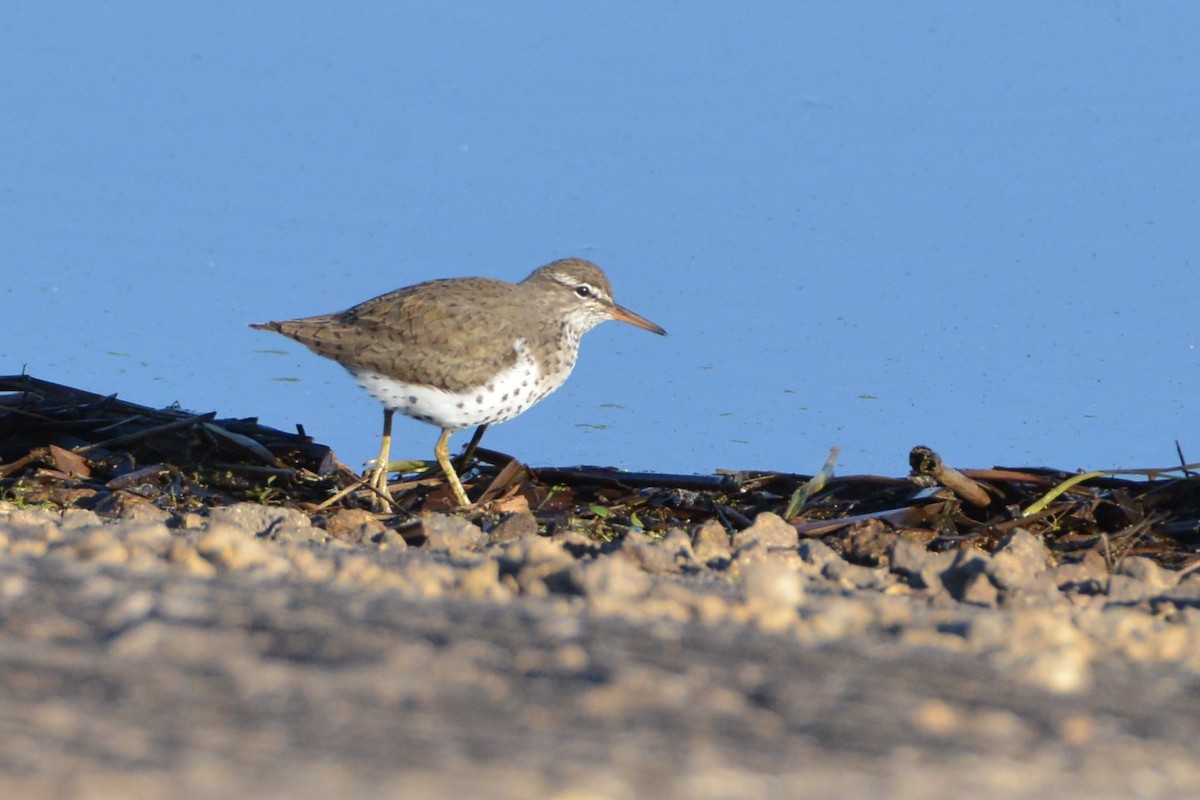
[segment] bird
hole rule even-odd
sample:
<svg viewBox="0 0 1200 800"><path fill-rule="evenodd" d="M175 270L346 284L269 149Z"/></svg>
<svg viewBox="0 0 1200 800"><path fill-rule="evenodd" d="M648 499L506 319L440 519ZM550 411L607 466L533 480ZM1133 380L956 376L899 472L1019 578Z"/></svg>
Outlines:
<svg viewBox="0 0 1200 800"><path fill-rule="evenodd" d="M252 328L281 334L344 366L357 382L385 406L381 450L366 481L381 497L386 497L392 421L395 412L441 428L433 451L460 508L473 507L447 453L451 433L476 426L473 448L488 426L515 418L564 384L575 365L582 335L606 320L617 320L665 336L665 329L615 302L609 279L596 264L581 258L564 258L539 267L518 283L483 277L435 279L386 293L339 312L289 320L250 324Z"/></svg>

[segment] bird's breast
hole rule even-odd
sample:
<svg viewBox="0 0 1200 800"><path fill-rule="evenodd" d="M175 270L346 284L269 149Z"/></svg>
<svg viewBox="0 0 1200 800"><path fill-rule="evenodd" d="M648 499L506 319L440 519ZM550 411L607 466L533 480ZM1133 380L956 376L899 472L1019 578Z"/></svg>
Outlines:
<svg viewBox="0 0 1200 800"><path fill-rule="evenodd" d="M360 385L392 410L421 421L453 430L506 421L515 417L562 385L574 364L574 352L568 360L560 357L552 358L546 371L523 339L514 342L515 362L478 385L457 392L435 384L407 381L387 376L373 370L359 369L351 370Z"/></svg>

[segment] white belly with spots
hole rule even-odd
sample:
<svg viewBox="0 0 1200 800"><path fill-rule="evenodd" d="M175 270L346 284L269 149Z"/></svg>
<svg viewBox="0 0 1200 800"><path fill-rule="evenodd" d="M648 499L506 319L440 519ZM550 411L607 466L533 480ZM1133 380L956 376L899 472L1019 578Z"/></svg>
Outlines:
<svg viewBox="0 0 1200 800"><path fill-rule="evenodd" d="M520 414L562 384L567 374L555 375L553 384L542 380L537 364L523 341L517 341L517 362L483 385L461 393L454 393L430 386L410 383L367 370L352 371L359 384L389 408L415 419L453 430L506 421Z"/></svg>

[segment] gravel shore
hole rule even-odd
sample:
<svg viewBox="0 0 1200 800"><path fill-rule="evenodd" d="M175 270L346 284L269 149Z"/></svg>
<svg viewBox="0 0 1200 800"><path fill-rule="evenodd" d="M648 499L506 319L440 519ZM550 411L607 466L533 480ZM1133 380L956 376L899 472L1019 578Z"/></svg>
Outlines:
<svg viewBox="0 0 1200 800"><path fill-rule="evenodd" d="M715 522L655 539L636 533L603 545L574 532L540 537L532 516L516 514L483 527L453 516L429 516L403 537L364 512L345 512L314 523L300 512L247 504L174 517L146 505L115 521L83 510L45 511L0 504L0 792L9 797L461 797L682 798L829 797L1181 797L1200 793L1200 571L1180 577L1143 558L1056 564L1037 538L1016 529L991 556L972 549L941 555L898 536L855 564L769 513L732 537Z"/></svg>

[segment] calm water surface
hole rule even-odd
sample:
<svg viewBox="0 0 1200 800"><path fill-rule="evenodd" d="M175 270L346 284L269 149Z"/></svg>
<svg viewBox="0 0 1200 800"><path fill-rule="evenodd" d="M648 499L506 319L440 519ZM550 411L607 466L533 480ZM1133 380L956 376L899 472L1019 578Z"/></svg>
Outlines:
<svg viewBox="0 0 1200 800"><path fill-rule="evenodd" d="M340 368L245 323L332 311L418 280L466 274L518 280L539 264L571 254L593 259L610 273L619 301L669 329L669 339L610 322L588 335L573 379L535 409L489 433L488 444L536 464L603 463L637 469L707 472L719 467L815 471L838 444L841 472L904 473L908 448L928 443L957 465L1040 464L1069 468L1172 464L1175 439L1197 461L1200 447L1193 406L1200 391L1196 325L1200 103L1200 4L1025 1L988 6L954 3L695 4L399 3L12 4L0 20L0 100L1 367L158 406L174 402L288 428L298 422L353 464L375 455L380 411ZM396 455L428 457L436 432L410 421L397 425Z"/></svg>

